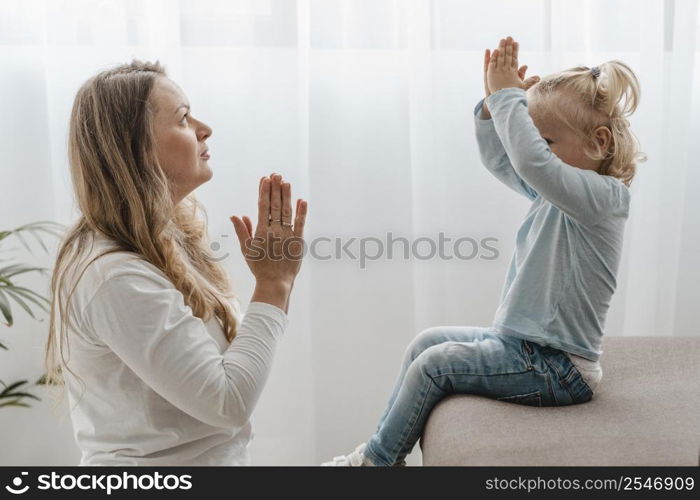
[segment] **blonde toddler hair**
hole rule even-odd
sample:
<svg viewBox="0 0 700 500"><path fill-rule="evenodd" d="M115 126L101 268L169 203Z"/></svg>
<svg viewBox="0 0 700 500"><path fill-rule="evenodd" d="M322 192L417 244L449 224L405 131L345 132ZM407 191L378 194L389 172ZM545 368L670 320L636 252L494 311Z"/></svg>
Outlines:
<svg viewBox="0 0 700 500"><path fill-rule="evenodd" d="M638 142L631 131L628 119L637 109L641 95L639 81L630 67L621 61L613 60L594 67L578 66L545 77L531 89L538 107L544 105L544 113L575 132L584 140L586 154L592 159L602 161L598 174L613 176L622 180L629 187L636 172L636 163L646 161L646 155L639 151ZM611 132L612 138L609 149L603 150L594 138L594 131L601 126L606 126Z"/></svg>

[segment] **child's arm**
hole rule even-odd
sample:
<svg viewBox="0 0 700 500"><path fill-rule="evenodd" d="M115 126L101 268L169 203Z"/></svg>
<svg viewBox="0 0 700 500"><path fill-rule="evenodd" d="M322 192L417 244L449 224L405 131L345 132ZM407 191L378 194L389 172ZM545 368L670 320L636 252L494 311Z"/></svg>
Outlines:
<svg viewBox="0 0 700 500"><path fill-rule="evenodd" d="M525 92L521 88L511 87L499 90L486 99L492 114L495 129L511 162L516 173L545 199L579 222L589 225L595 225L606 215L614 212L627 210L629 199L629 192L622 182L611 176L601 175L594 171L577 168L567 164L553 154L546 141L541 137L528 112Z"/></svg>
<svg viewBox="0 0 700 500"><path fill-rule="evenodd" d="M493 93L485 99L492 115L495 128L516 173L545 199L576 220L587 225L595 225L607 215L615 213L626 214L629 207L629 191L621 181L613 177L574 167L565 163L553 153L528 114L526 95L518 74L518 45L509 37L500 41L499 48L494 51L487 69L487 85Z"/></svg>
<svg viewBox="0 0 700 500"><path fill-rule="evenodd" d="M508 187L532 200L537 197L537 192L522 179L514 170L495 129L484 98L477 105L474 111L475 132L482 162L493 175ZM539 77L535 76L523 81L528 66L524 65L518 71L518 76L522 82L523 88L528 88L539 81ZM486 98L491 94L487 80L487 73L491 55L490 50L486 49L484 56L484 85Z"/></svg>
<svg viewBox="0 0 700 500"><path fill-rule="evenodd" d="M482 99L477 105L474 111L474 116L476 136L482 162L491 173L504 184L510 188L532 200L537 197L537 192L530 186L517 174L512 165L497 133L492 119L483 118L482 112L484 100Z"/></svg>

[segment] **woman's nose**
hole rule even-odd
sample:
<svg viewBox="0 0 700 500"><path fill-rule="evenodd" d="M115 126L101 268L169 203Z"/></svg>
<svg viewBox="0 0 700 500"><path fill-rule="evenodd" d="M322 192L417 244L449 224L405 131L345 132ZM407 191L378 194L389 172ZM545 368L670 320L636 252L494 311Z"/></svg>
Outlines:
<svg viewBox="0 0 700 500"><path fill-rule="evenodd" d="M201 139L205 139L211 136L213 132L211 128L207 125L203 123L201 123L199 133Z"/></svg>

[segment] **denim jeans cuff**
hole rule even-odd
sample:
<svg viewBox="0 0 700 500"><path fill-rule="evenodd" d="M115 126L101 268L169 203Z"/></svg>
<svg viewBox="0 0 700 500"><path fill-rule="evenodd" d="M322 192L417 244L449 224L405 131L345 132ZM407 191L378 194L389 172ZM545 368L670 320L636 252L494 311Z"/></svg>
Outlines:
<svg viewBox="0 0 700 500"><path fill-rule="evenodd" d="M370 449L371 443L370 445L369 441L364 451L364 456L375 466L391 466L394 464L385 463Z"/></svg>

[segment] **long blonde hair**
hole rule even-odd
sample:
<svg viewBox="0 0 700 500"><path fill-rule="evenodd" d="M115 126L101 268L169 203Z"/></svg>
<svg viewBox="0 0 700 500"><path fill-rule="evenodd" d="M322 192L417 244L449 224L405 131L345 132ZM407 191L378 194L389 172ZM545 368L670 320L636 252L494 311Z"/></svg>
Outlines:
<svg viewBox="0 0 700 500"><path fill-rule="evenodd" d="M585 142L585 153L594 160L602 160L599 173L619 178L629 187L636 172L636 163L646 161L646 155L640 152L638 142L631 131L628 119L637 109L641 95L639 82L631 67L620 61L612 60L595 67L578 66L545 77L532 88L534 95L548 99L541 105L546 107L545 113L552 115L560 122L581 136ZM604 151L596 141L593 133L599 126L605 126L610 129L612 136L610 147Z"/></svg>
<svg viewBox="0 0 700 500"><path fill-rule="evenodd" d="M154 108L149 98L158 78L167 76L162 64L134 60L130 62L99 73L86 81L76 93L69 124L68 153L72 182L81 215L67 233L60 245L51 281L52 302L45 360L48 385L64 386L62 367L68 368L63 348L68 346L68 327L71 321L69 304L78 282L90 263L101 256L117 251L133 252L162 271L183 296L194 315L206 321L215 315L228 340L232 341L236 333L236 320L229 301L233 296L226 272L215 260L209 246L205 210L192 194L174 206L168 180L157 159L154 146ZM84 265L78 261L90 240L90 236L98 231L115 241L115 247L101 253ZM71 283L72 287L65 301L63 295ZM200 210L204 217L198 218Z"/></svg>

